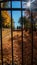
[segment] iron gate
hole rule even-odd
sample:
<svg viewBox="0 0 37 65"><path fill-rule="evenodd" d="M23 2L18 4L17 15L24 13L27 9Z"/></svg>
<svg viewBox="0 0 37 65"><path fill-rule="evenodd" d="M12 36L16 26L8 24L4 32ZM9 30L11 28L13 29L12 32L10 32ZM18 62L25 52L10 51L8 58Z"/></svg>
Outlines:
<svg viewBox="0 0 37 65"><path fill-rule="evenodd" d="M32 10L32 8L29 9L29 8L25 8L25 7L23 7L24 5L23 3L24 1L21 0L20 1L18 1L17 0L15 1L15 0L12 0L12 1L6 1L6 0L5 1L0 1L0 4L1 6L0 6L0 14L1 16L0 17L1 20L0 21L1 24L0 24L0 47L2 48L0 49L0 57L1 59L0 59L0 65L37 65L37 51L36 50L37 50L37 37L36 36L37 36L37 29L36 29L36 26L35 29L33 28L34 23L33 22L34 22L34 19L33 20L34 12L33 12L34 10ZM29 22L27 22L28 21L28 19L25 17L25 13L27 13L26 17L29 14L30 15L30 18L28 17L29 18ZM22 24L20 24L16 22L13 22L13 19L14 19L14 21L16 21L19 18L20 19L19 22ZM7 2L10 4L10 7L8 7ZM24 21L26 21L27 22L26 24L25 23ZM30 27L27 26L28 24L29 23L29 25ZM36 41L35 41L35 37L36 37ZM36 8L36 11L37 11L37 8ZM18 5L17 3L19 3ZM9 12L9 15L8 15ZM24 13L24 16L23 13ZM34 37L35 34L35 37ZM37 16L37 14L36 15ZM4 18L4 17L6 17ZM14 18L12 19L12 18ZM8 19L6 20L6 19ZM27 19L27 21L26 20ZM11 21L9 22L9 21ZM3 23L3 22L5 22ZM24 25L26 25L24 26ZM14 27L15 26L15 28ZM34 32L34 31L36 31ZM35 49L36 48L36 50ZM14 4L13 3L14 3ZM36 4L35 4L36 5ZM19 6L20 6L20 7ZM25 11L26 11L26 12ZM9 17L9 18L8 18ZM24 18L23 18L24 17ZM26 18L26 19L25 18ZM4 21L5 20L5 21ZM20 21L21 21L21 22ZM30 23L29 22L30 22ZM14 24L15 24L15 25ZM14 25L14 26L13 26ZM19 26L20 25L20 26ZM34 43L34 44L33 44ZM36 43L36 44L35 43ZM36 52L35 51L36 51Z"/></svg>

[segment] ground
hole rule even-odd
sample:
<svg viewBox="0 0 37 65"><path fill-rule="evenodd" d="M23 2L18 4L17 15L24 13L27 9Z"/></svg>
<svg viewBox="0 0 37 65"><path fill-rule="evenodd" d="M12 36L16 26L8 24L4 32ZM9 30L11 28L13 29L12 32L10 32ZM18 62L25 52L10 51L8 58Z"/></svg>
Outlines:
<svg viewBox="0 0 37 65"><path fill-rule="evenodd" d="M13 52L14 64L19 65L21 65L22 63L22 35L21 31L16 31L14 32L13 30L13 38L11 38L11 30L9 29L3 29L2 34L2 40L3 44L2 42L3 46L3 60L5 63L9 63L11 65L12 57L12 43L13 45ZM31 32L30 34L28 30L27 33L24 29L23 33L23 65L31 65L32 61L31 58L32 60L32 37ZM37 65L37 31L35 32L33 32L33 64L36 65ZM11 39L13 39L13 42L11 42Z"/></svg>

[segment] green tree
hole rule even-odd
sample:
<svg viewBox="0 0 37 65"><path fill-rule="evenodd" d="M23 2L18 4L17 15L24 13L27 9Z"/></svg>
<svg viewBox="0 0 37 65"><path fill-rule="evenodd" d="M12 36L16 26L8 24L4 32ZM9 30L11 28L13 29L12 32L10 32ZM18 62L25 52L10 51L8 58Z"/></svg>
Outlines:
<svg viewBox="0 0 37 65"><path fill-rule="evenodd" d="M1 3L1 7L4 8L10 8L10 2L3 2L5 3Z"/></svg>
<svg viewBox="0 0 37 65"><path fill-rule="evenodd" d="M20 18L18 22L19 22L21 26L23 23L23 28L27 29L30 28L31 25L29 19L25 18L27 17L24 17Z"/></svg>

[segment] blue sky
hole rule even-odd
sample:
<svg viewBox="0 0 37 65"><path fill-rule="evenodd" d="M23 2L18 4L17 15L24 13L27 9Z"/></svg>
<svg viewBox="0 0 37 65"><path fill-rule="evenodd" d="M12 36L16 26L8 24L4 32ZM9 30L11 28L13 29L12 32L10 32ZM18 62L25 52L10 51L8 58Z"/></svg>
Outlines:
<svg viewBox="0 0 37 65"><path fill-rule="evenodd" d="M15 27L20 26L20 23L18 23L19 19L21 16L21 11L12 11L12 17L14 20L15 25L14 23Z"/></svg>
<svg viewBox="0 0 37 65"><path fill-rule="evenodd" d="M21 8L21 2L19 1L13 1L12 4L12 8Z"/></svg>
<svg viewBox="0 0 37 65"><path fill-rule="evenodd" d="M18 23L19 19L21 16L21 11L12 11L12 18L14 19L15 25L14 23L15 27L20 26L20 23ZM17 2L12 2L12 8L21 8L21 2L19 2L15 1Z"/></svg>
<svg viewBox="0 0 37 65"><path fill-rule="evenodd" d="M14 23L15 27L16 27L20 25L18 22L20 17L21 17L21 11L12 11L12 18L14 19L15 25ZM21 2L19 1L13 1L12 4L12 8L21 8ZM24 8L28 6L24 5L26 6L23 5L24 3L24 2L22 2L22 6ZM25 15L24 12L23 15ZM36 2L35 3L36 5ZM33 4L32 3L32 5L33 5Z"/></svg>
<svg viewBox="0 0 37 65"><path fill-rule="evenodd" d="M21 16L21 11L12 11L12 18L14 19L15 25L14 23L15 27L20 26L20 23L18 23L19 19ZM12 8L21 8L21 2L19 1L16 1L12 2ZM24 13L23 14L24 16Z"/></svg>
<svg viewBox="0 0 37 65"><path fill-rule="evenodd" d="M20 26L20 23L18 23L19 19L21 16L21 11L12 11L12 17L14 21L15 28L18 26ZM19 1L15 1L17 2L12 2L12 8L21 8L21 2ZM10 14L10 11L9 12Z"/></svg>

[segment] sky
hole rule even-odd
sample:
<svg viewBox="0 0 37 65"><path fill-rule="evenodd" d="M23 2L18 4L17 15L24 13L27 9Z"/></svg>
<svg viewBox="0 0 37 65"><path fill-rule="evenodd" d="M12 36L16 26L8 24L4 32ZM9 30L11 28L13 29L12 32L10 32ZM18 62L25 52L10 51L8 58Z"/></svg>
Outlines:
<svg viewBox="0 0 37 65"><path fill-rule="evenodd" d="M14 23L15 27L20 26L19 22L18 24L19 19L21 16L21 11L12 11L12 18L14 19L15 25ZM14 2L16 1L12 2L12 8L21 8L21 2L19 1ZM32 7L33 9L33 5L35 8L37 4L36 5L37 1L37 0L34 1L36 2L33 2ZM25 6L23 1L22 4L22 8L26 8L27 7L26 3ZM25 15L24 12L23 15ZM26 0L26 1L27 1L28 0Z"/></svg>
<svg viewBox="0 0 37 65"><path fill-rule="evenodd" d="M20 26L20 23L18 23L19 19L21 16L21 11L12 11L12 18L14 19L15 25L14 23L15 27ZM14 2L12 2L12 8L21 8L21 2L20 1L16 2L18 1ZM24 16L24 13L23 14Z"/></svg>
<svg viewBox="0 0 37 65"><path fill-rule="evenodd" d="M21 11L12 11L12 17L14 20L15 29L17 26L20 26L19 22L18 24L19 19L21 16ZM15 1L17 2L12 2L12 8L21 8L21 6L20 2Z"/></svg>
<svg viewBox="0 0 37 65"><path fill-rule="evenodd" d="M18 22L21 16L21 11L19 11L15 10L17 11L12 11L12 19L13 17L15 28L18 26L20 26L20 22L19 24ZM21 2L19 1L15 1L17 2L12 2L12 8L21 8ZM11 12L9 11L8 11L10 15L11 15ZM24 16L24 13L23 14Z"/></svg>
<svg viewBox="0 0 37 65"><path fill-rule="evenodd" d="M12 11L12 18L14 19L14 23L15 27L20 26L20 23L18 23L19 19L21 16L21 11Z"/></svg>
<svg viewBox="0 0 37 65"><path fill-rule="evenodd" d="M12 8L21 8L21 2L19 1L13 1L12 4Z"/></svg>

